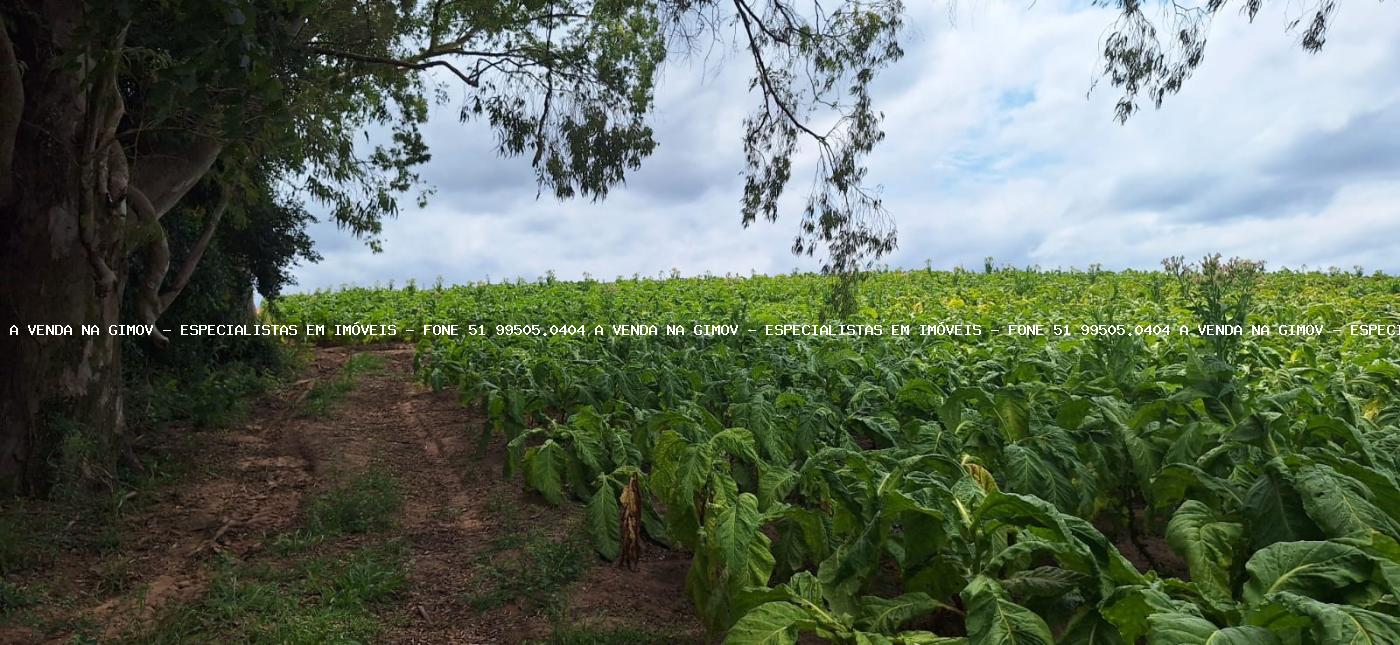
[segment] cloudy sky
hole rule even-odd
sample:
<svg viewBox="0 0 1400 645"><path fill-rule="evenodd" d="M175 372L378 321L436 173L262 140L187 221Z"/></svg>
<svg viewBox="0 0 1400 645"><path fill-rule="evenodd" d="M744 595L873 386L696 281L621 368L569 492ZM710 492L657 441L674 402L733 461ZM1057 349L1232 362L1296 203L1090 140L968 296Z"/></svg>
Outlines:
<svg viewBox="0 0 1400 645"><path fill-rule="evenodd" d="M1280 2L1250 23L1229 9L1214 22L1204 65L1180 94L1120 125L1111 118L1116 94L1107 86L1086 96L1099 66L1100 41L1113 15L1075 0L960 3L952 21L946 2L910 0L905 58L882 77L875 96L889 136L870 159L872 180L880 184L899 229L899 249L886 260L894 267L980 267L984 257L1024 267L1155 267L1163 256L1217 252L1267 260L1270 266L1353 267L1400 272L1400 6L1369 0L1342 3L1324 51L1308 56L1284 27L1291 16ZM384 253L376 254L331 224L312 230L325 260L298 268L299 290L415 279L420 283L533 278L552 270L562 278L652 275L677 269L687 275L812 270L816 262L788 253L799 213L743 230L737 208L742 183L741 120L757 99L747 92L748 60L734 58L668 69L660 87L654 122L661 147L627 183L600 203L537 198L527 159L498 159L487 128L455 121L456 105L446 105L426 130L434 158L421 174L437 191L426 209L411 208L384 226Z"/></svg>

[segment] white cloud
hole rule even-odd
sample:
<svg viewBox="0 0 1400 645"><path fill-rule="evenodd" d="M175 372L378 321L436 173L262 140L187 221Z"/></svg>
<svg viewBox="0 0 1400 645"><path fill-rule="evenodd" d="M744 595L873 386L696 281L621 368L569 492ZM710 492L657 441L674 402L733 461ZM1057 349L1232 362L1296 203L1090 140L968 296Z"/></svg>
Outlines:
<svg viewBox="0 0 1400 645"><path fill-rule="evenodd" d="M884 186L886 200L900 227L900 249L888 259L896 266L978 266L987 254L1015 265L1153 267L1164 256L1218 251L1268 260L1271 266L1334 265L1400 270L1400 119L1385 116L1400 110L1400 13L1388 4L1359 0L1337 14L1327 47L1318 55L1306 55L1283 29L1287 14L1267 9L1251 24L1228 10L1215 22L1203 69L1159 111L1144 110L1122 126L1112 120L1113 88L1104 85L1086 98L1111 12L1068 0L1042 1L1028 9L1017 3L987 3L963 8L952 25L942 4L913 3L906 58L878 83L877 98L889 137L871 159L871 177ZM496 159L490 134L483 126L457 124L450 108L427 131L435 158L423 174L440 189L431 207L385 223L381 256L339 240L323 247L324 262L298 269L301 289L403 279L460 281L538 276L551 269L563 277L655 274L677 268L687 274L812 269L816 262L788 254L799 213L743 230L739 224L741 119L755 100L746 90L747 59L732 56L702 82L700 64L671 68L664 79L654 123L662 146L644 167L602 203L537 200L525 159ZM323 225L316 230L319 241L345 235ZM808 175L799 169L790 190L804 191Z"/></svg>

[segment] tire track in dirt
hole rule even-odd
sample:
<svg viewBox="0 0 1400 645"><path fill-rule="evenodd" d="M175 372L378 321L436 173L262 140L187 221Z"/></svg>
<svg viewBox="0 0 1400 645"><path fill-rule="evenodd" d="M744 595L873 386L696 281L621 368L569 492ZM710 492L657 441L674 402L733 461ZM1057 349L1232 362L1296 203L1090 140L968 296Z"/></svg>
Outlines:
<svg viewBox="0 0 1400 645"><path fill-rule="evenodd" d="M368 445L378 444L378 457L403 488L402 532L409 548L408 578L403 600L385 613L388 642L473 643L503 642L501 631L473 621L463 593L470 588L475 547L492 537L497 529L485 509L481 488L467 489L464 452L456 439L465 432L471 414L448 393L433 393L412 381L412 348L398 348L380 353L386 360L386 372L378 385L353 394L349 403L357 409L361 398L373 403L372 421L360 437Z"/></svg>
<svg viewBox="0 0 1400 645"><path fill-rule="evenodd" d="M346 405L351 410L368 409L375 419L360 437L368 445L378 444L384 465L398 478L404 489L403 535L410 549L408 583L401 603L383 614L387 625L386 642L419 643L511 643L547 637L559 624L632 629L698 635L700 629L683 591L689 557L650 545L637 572L628 572L598 559L566 590L568 617L551 616L525 602L513 602L481 612L473 609L469 598L491 584L481 567L482 558L499 561L520 554L494 549L493 544L535 530L562 540L577 528L581 507L552 507L503 476L505 445L498 436L480 452L476 441L486 420L476 406L464 406L455 392L433 392L412 379L412 348L404 347L381 352L387 363L381 383L355 391Z"/></svg>
<svg viewBox="0 0 1400 645"><path fill-rule="evenodd" d="M257 556L275 537L292 529L299 520L306 496L322 484L317 477L319 459L310 439L326 431L327 421L300 417L300 405L315 384L337 377L348 355L342 352L317 352L308 369L313 375L263 399L249 419L224 433L209 431L210 438L190 457L204 465L208 476L166 490L168 498L152 506L136 525L123 527L136 538L138 552L158 551L155 558L142 558L141 571L159 573L153 578L141 581L138 594L122 593L78 614L101 626L103 639L115 638L155 619L162 609L174 603L194 601L204 594L213 575L210 561L216 554L242 560ZM167 539L180 542L161 551Z"/></svg>
<svg viewBox="0 0 1400 645"><path fill-rule="evenodd" d="M117 551L60 553L51 566L20 582L44 585L59 602L43 618L48 625L94 624L105 640L138 631L170 607L200 600L214 577L216 554L251 561L264 560L274 539L298 527L310 497L368 469L389 473L398 484L404 501L397 535L406 545L407 582L397 598L376 610L383 624L382 643L510 643L545 638L558 627L624 628L697 637L703 633L684 595L684 580L690 562L687 556L648 544L636 573L620 569L588 553L582 574L563 590L567 616L553 615L525 600L509 600L485 610L473 609L472 598L497 582L484 569L522 556L518 549L500 547L528 533L558 540L577 536L582 509L576 503L554 508L503 475L505 443L497 437L480 452L476 441L485 421L477 407L464 405L455 392L434 392L416 382L412 373L413 347L397 344L368 347L315 349L304 377L259 400L246 420L226 430L172 430L171 438L187 432L188 445L177 452L198 471L157 489L154 500L119 521L123 539ZM356 375L353 387L321 417L306 417L302 404L314 386L341 377L349 358L367 352L382 358L383 368ZM0 643L66 642L77 633L72 627L31 628L0 624ZM101 592L100 568L114 558L129 560L132 576L120 590Z"/></svg>
<svg viewBox="0 0 1400 645"><path fill-rule="evenodd" d="M154 489L149 499L111 524L116 548L62 547L53 553L51 566L29 573L23 584L45 587L50 598L59 600L39 607L34 625L0 625L0 643L67 643L81 630L111 640L153 620L166 606L202 597L212 576L211 560L218 554L241 559L261 551L270 539L286 530L297 520L304 495L313 482L310 465L301 455L286 452L286 435L297 430L282 423L266 423L267 419L286 419L286 402L271 397L258 402L250 421L225 430L170 429L159 434L176 460L192 471ZM90 533L103 531L102 522L76 516L60 533L61 541L80 543L93 539Z"/></svg>

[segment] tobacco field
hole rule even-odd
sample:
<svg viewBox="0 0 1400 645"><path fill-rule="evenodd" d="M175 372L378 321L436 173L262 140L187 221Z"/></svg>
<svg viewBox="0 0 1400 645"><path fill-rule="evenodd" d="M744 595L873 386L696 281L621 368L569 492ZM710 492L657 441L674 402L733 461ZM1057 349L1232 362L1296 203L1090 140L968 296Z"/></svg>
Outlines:
<svg viewBox="0 0 1400 645"><path fill-rule="evenodd" d="M459 391L463 406L481 406L490 421L479 441L507 440L507 473L551 504L585 506L589 536L599 556L628 567L645 539L692 555L686 589L696 613L716 638L735 645L807 642L936 644L1123 643L1400 643L1400 345L1394 335L1355 333L1351 326L1400 324L1400 278L1338 272L1259 272L1257 265L1209 260L1156 272L920 271L871 273L860 286L858 310L840 323L914 326L912 335L764 335L765 325L826 323L827 280L812 275L514 282L448 287L357 289L286 297L272 304L277 320L295 324L394 324L392 337L326 338L324 342L399 339L417 343L416 373L429 386ZM611 324L682 325L684 335L614 333ZM981 335L920 335L920 324L978 326ZM421 335L425 324L480 325L453 337ZM735 325L736 334L695 335L695 325ZM1204 325L1241 325L1242 335L1199 334ZM1044 325L1039 336L1003 333L1016 323ZM1323 333L1295 336L1296 325L1316 325ZM1270 335L1248 333L1252 325L1272 327Z"/></svg>

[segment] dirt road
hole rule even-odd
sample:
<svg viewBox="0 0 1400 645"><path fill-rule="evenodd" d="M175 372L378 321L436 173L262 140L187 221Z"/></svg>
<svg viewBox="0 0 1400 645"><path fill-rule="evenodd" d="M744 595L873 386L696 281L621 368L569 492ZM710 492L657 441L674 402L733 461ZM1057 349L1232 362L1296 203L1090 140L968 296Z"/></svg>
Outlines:
<svg viewBox="0 0 1400 645"><path fill-rule="evenodd" d="M50 551L46 563L14 577L16 588L37 590L29 605L0 617L0 642L68 642L73 639L135 642L240 639L297 641L278 624L307 620L307 635L345 623L373 642L471 643L560 642L669 642L702 639L703 632L685 598L684 582L689 563L686 556L649 545L637 572L625 571L599 559L581 538L581 507L552 507L503 476L504 446L498 437L479 449L482 416L451 392L431 392L413 380L411 347L395 346L316 349L302 376L256 404L246 419L227 429L188 431L179 437L172 458L182 472L141 492L142 504L99 531L114 533L95 549L86 536ZM349 562L368 548L393 553L384 592L361 604L335 604L317 576L337 562ZM377 482L390 514L384 528L360 531L354 506L360 481ZM256 582L289 600L336 610L335 616L283 613L279 605L244 601ZM84 522L74 518L70 532L82 534ZM57 526L67 518L56 512L46 525Z"/></svg>

